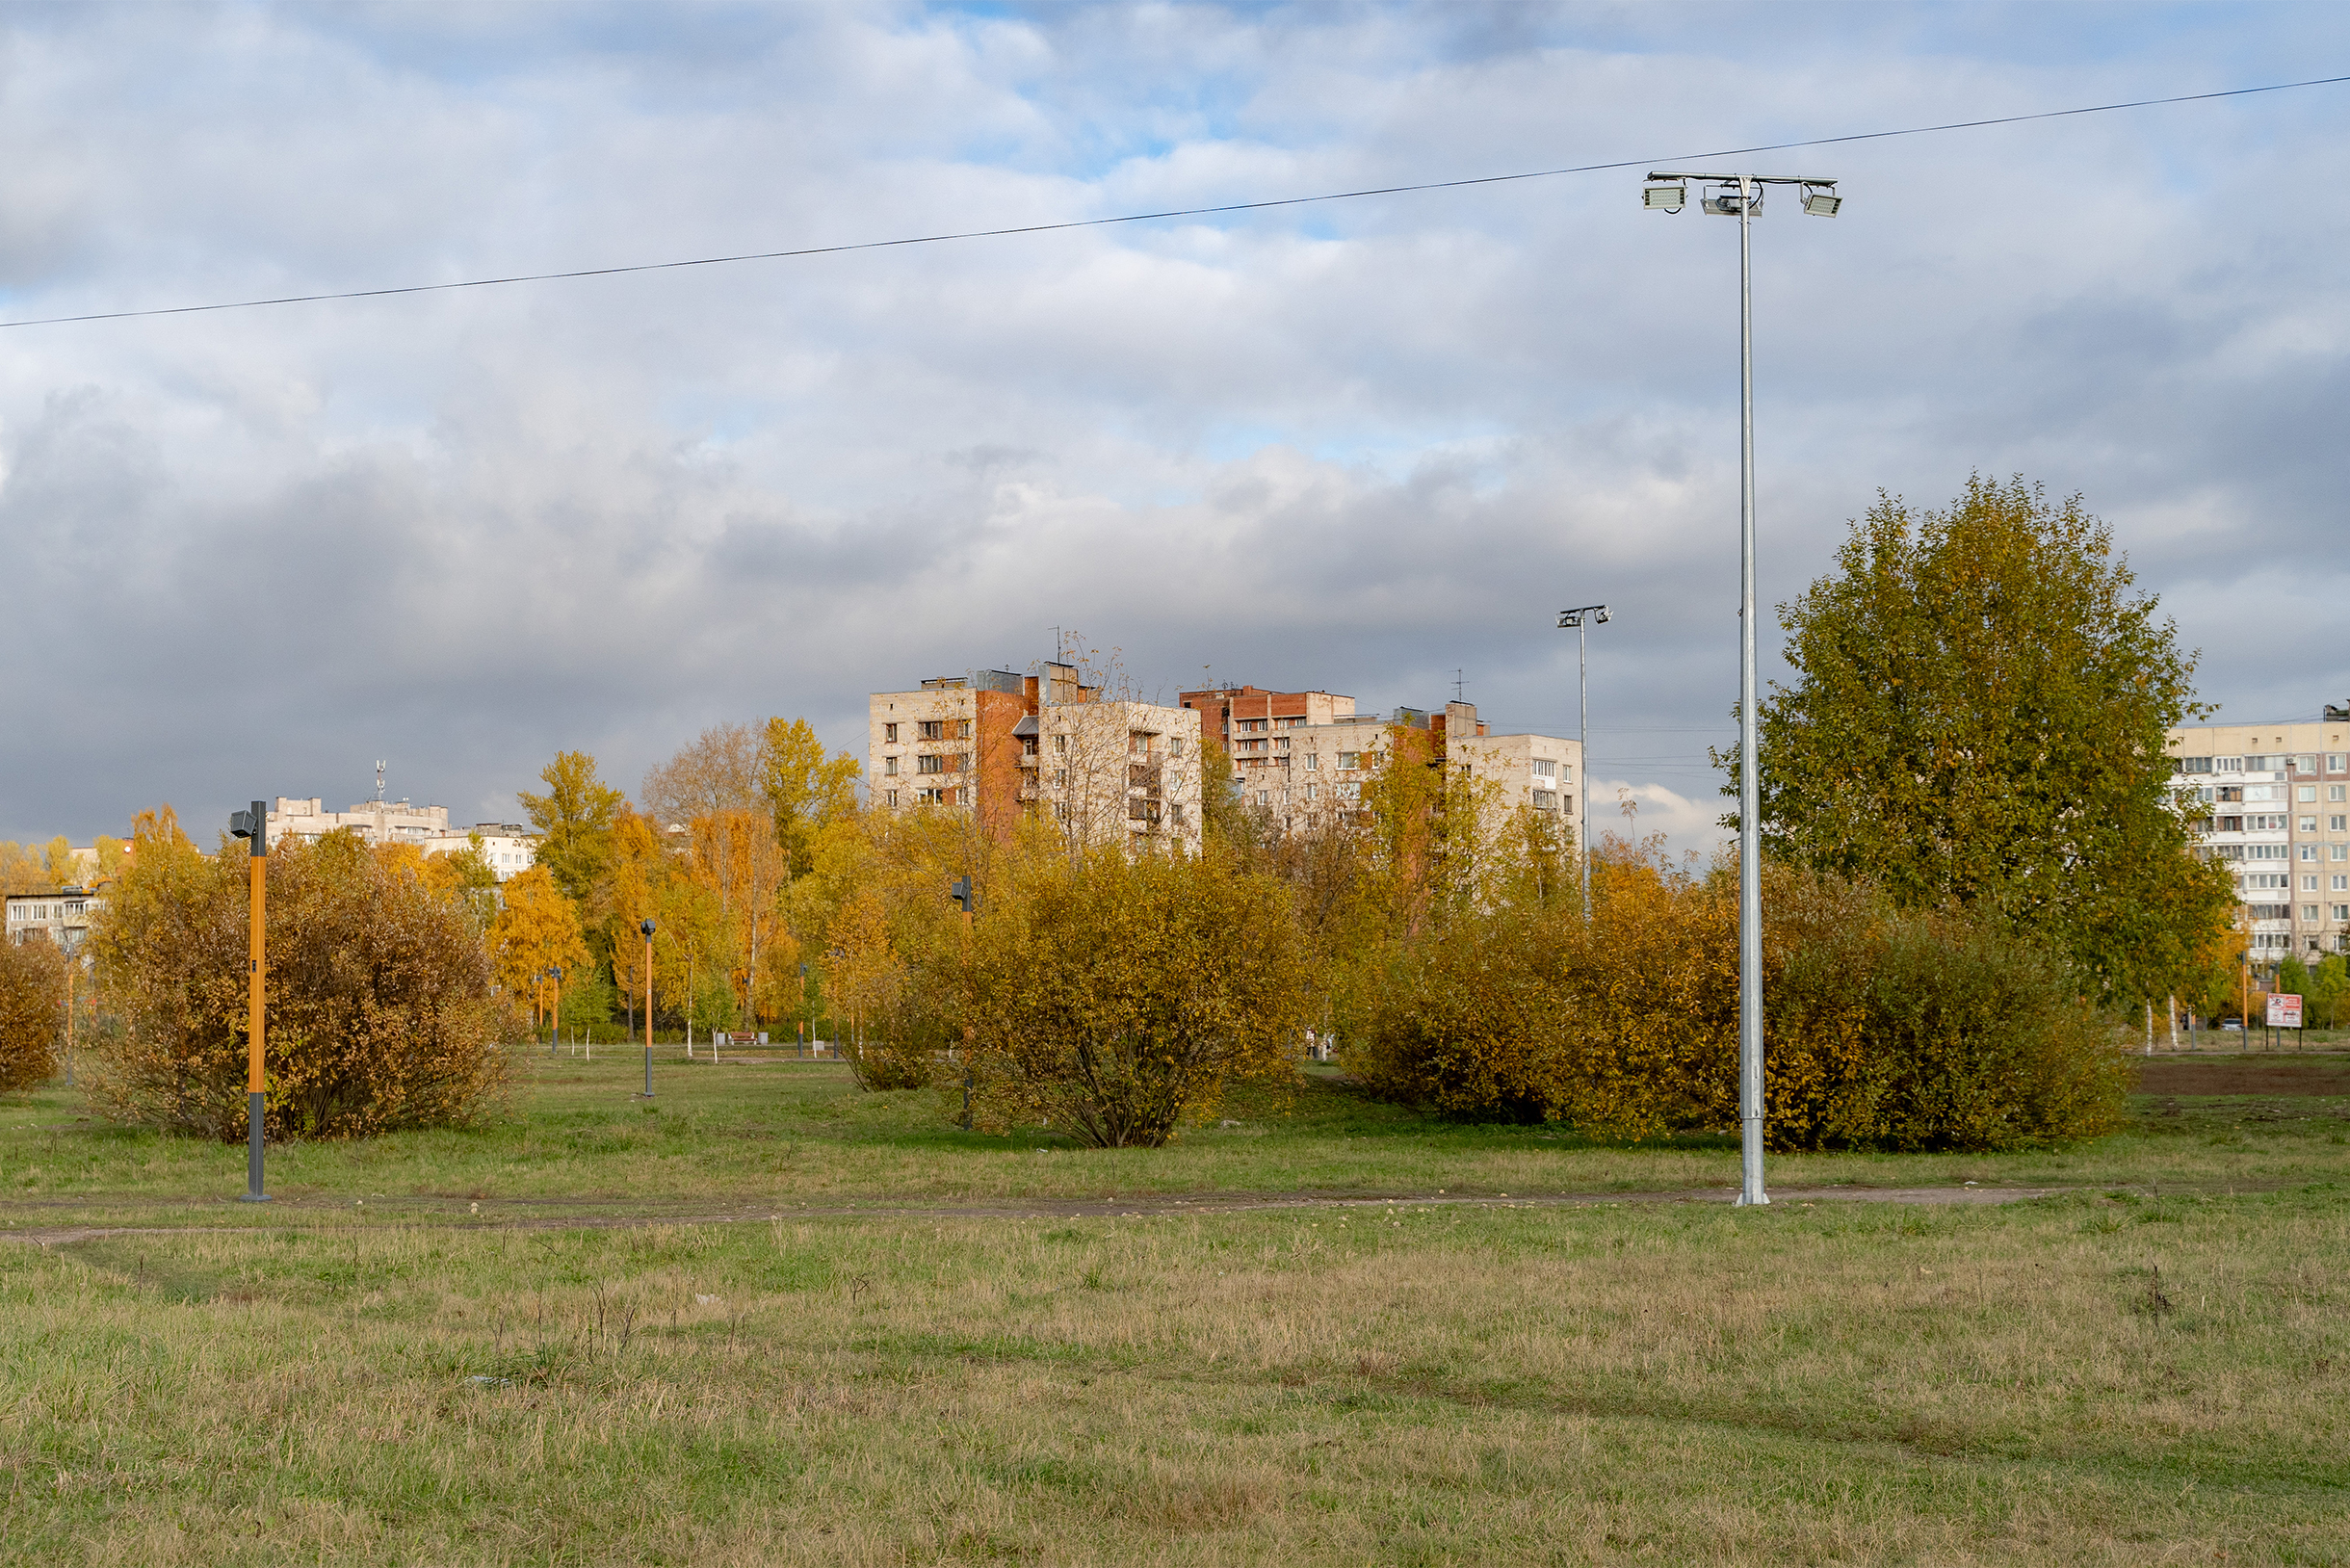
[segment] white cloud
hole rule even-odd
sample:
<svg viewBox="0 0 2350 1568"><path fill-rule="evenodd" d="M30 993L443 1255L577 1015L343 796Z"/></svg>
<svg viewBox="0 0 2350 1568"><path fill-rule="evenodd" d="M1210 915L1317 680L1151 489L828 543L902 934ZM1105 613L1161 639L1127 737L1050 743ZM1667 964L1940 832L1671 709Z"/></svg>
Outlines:
<svg viewBox="0 0 2350 1568"><path fill-rule="evenodd" d="M9 539L12 751L0 836L109 831L159 797L204 818L258 792L365 794L379 755L403 788L492 817L557 746L587 746L621 783L714 719L805 712L846 744L868 688L1042 652L1057 623L1117 645L1146 681L1217 674L1349 691L1371 708L1438 700L1454 667L1500 724L1557 730L1572 718L1573 655L1550 612L1596 596L1618 610L1592 646L1594 759L1637 781L1643 823L1703 849L1736 672L1735 264L1729 226L1638 212L1635 171L1248 215L397 300L0 332L0 536ZM1654 154L2290 78L2350 30L2332 11L1913 10L1045 8L1006 17L879 3L771 8L84 8L13 13L0 37L0 319L848 241ZM1772 207L1756 229L1763 595L1798 592L1879 484L1940 504L1976 468L2085 491L2206 657L2206 693L2267 718L2349 693L2334 451L2344 386L2343 215L2318 197L2345 163L2338 89L1777 156L1843 175L1849 205L1833 224Z"/></svg>

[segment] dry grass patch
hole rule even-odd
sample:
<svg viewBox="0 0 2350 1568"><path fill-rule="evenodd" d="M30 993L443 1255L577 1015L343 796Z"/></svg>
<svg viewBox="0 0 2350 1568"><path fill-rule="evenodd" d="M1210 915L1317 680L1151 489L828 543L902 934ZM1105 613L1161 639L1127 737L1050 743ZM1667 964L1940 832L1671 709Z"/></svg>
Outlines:
<svg viewBox="0 0 2350 1568"><path fill-rule="evenodd" d="M430 1228L131 1238L0 1253L0 1381L12 1554L56 1562L1238 1562L1965 1561L2334 1560L2343 1555L2350 1354L2342 1320L2350 1221L2335 1194L2222 1199L2067 1199L1998 1212L1392 1209L1068 1221L839 1221L544 1234Z"/></svg>

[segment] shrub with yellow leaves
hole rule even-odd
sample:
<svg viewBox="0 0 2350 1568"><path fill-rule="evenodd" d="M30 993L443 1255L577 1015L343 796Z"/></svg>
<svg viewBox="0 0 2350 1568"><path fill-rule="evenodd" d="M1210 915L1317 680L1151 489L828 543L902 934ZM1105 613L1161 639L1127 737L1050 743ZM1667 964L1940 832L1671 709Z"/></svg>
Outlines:
<svg viewBox="0 0 2350 1568"><path fill-rule="evenodd" d="M1210 1119L1233 1081L1292 1081L1310 989L1301 936L1283 886L1214 856L1131 855L1117 846L1082 856L1045 855L1006 864L986 892L963 979L963 1020L969 1027L976 1125L997 1128L1038 1118L1097 1147L1162 1146L1187 1122Z"/></svg>
<svg viewBox="0 0 2350 1568"><path fill-rule="evenodd" d="M506 1021L490 991L490 965L479 928L457 894L432 887L412 860L376 852L348 831L271 849L267 914L267 1136L272 1138L350 1137L469 1120L503 1085L506 1059L497 1043ZM248 860L233 842L210 858L198 852L167 813L141 818L137 853L91 931L102 997L116 1023L94 1039L91 1102L112 1118L233 1141L246 1137Z"/></svg>
<svg viewBox="0 0 2350 1568"><path fill-rule="evenodd" d="M1370 1007L1348 1066L1378 1092L1462 1115L1559 1120L1598 1136L1636 1138L1736 1125L1736 913L1734 877L1696 878L1621 848L1595 868L1593 910L1467 909L1407 948ZM2057 958L1967 912L1895 913L1849 883L1766 867L1763 935L1767 1138L1777 1148L2013 1149L2096 1136L2118 1124L2128 1066Z"/></svg>

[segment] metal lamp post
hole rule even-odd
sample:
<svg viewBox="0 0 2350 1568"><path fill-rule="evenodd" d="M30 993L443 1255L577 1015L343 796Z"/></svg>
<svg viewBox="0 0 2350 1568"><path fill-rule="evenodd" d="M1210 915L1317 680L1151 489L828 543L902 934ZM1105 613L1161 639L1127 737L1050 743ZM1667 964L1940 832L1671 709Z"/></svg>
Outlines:
<svg viewBox="0 0 2350 1568"><path fill-rule="evenodd" d="M1588 732L1586 618L1603 625L1611 618L1610 608L1604 604L1586 606L1559 612L1558 628L1578 630L1579 661L1579 763L1582 775L1577 782L1580 801L1580 824L1578 830L1578 848L1581 868L1581 895L1586 915L1590 907L1589 805L1590 768L1587 738Z"/></svg>
<svg viewBox="0 0 2350 1568"><path fill-rule="evenodd" d="M1686 206L1688 181L1712 187L1700 200L1707 214L1736 217L1739 222L1741 425L1741 541L1739 739L1739 1066L1742 1178L1739 1205L1768 1204L1763 1182L1764 1121L1761 938L1756 621L1751 263L1751 217L1762 207L1765 186L1797 186L1805 214L1832 218L1842 204L1833 178L1659 171L1648 174L1642 201L1645 209L1678 213Z"/></svg>
<svg viewBox="0 0 2350 1568"><path fill-rule="evenodd" d="M641 922L640 928L645 943L644 973L645 1028L644 1044L644 1064L645 1085L643 1097L653 1098L652 1076L653 1013L653 939L656 929L655 921L648 917Z"/></svg>
<svg viewBox="0 0 2350 1568"><path fill-rule="evenodd" d="M248 951L248 1189L240 1201L270 1202L264 1189L266 966L267 807L264 801L252 800L249 810L231 814L231 834L248 841L249 917Z"/></svg>

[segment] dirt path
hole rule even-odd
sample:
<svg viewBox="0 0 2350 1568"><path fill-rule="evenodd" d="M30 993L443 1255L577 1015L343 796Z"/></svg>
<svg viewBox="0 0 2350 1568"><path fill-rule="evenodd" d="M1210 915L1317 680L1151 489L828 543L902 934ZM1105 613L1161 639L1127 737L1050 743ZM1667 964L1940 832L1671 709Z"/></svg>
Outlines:
<svg viewBox="0 0 2350 1568"><path fill-rule="evenodd" d="M1729 1204L1736 1193L1727 1188L1659 1191L1523 1194L1398 1193L1374 1196L1304 1192L1079 1199L1012 1199L917 1204L880 1199L750 1205L691 1213L533 1214L533 1208L582 1202L568 1199L487 1200L477 1213L443 1200L422 1214L394 1200L379 1200L375 1213L395 1225L441 1220L452 1228L489 1230L626 1229L666 1225L730 1224L822 1218L1006 1219L1154 1217L1191 1215L1449 1206L1481 1208L1600 1207L1632 1204ZM1787 1188L1773 1192L1773 1208L1782 1212L1817 1204L1849 1202L1922 1206L1985 1206L2025 1201L2088 1188L1968 1186L1870 1189L1852 1187ZM0 1230L0 1240L48 1246L113 1237L239 1233L263 1227L64 1225ZM295 1201L274 1212L317 1214L326 1206ZM383 1222L371 1219L337 1228L382 1228ZM330 1212L350 1214L338 1201Z"/></svg>

